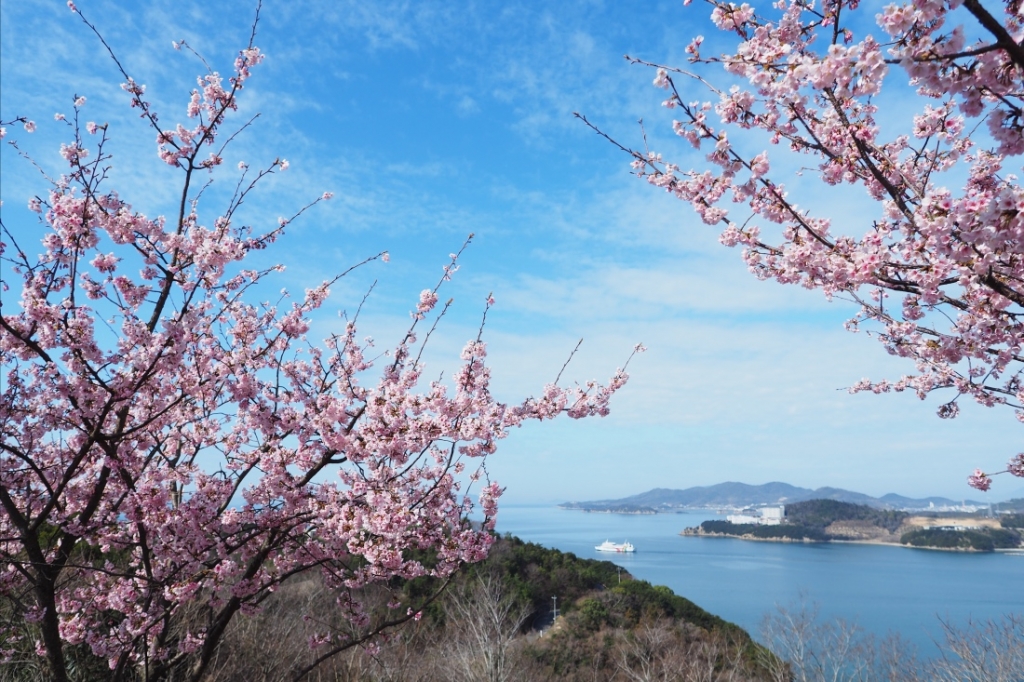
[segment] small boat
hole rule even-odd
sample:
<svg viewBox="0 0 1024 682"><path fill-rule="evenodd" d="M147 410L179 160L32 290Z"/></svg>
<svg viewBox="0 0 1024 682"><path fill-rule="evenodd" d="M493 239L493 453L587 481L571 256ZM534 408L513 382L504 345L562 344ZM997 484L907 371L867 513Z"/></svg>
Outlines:
<svg viewBox="0 0 1024 682"><path fill-rule="evenodd" d="M627 542L621 544L617 544L607 540L603 544L594 547L597 551L623 553L635 552L635 548L631 543Z"/></svg>

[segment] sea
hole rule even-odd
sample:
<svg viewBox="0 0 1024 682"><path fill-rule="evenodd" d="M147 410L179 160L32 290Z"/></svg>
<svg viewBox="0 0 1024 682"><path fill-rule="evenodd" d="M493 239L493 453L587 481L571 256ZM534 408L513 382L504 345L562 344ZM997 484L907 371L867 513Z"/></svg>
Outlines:
<svg viewBox="0 0 1024 682"><path fill-rule="evenodd" d="M635 578L666 586L708 611L744 628L757 639L765 616L781 607L790 610L817 609L821 619L841 618L876 636L898 634L926 658L937 653L942 638L942 620L957 627L1014 614L1024 617L1024 554L1015 552L963 553L880 545L845 543L817 544L758 542L727 538L683 537L680 530L720 516L711 511L645 515L592 513L549 506L502 505L499 511L496 531L581 557L613 561ZM594 548L606 540L632 543L637 550L631 554L600 553Z"/></svg>

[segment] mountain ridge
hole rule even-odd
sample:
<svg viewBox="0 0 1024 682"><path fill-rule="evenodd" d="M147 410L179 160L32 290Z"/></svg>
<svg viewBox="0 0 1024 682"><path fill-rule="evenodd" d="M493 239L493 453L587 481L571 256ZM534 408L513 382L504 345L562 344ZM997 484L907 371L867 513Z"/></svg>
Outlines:
<svg viewBox="0 0 1024 682"><path fill-rule="evenodd" d="M938 496L914 498L892 493L877 497L853 491L827 486L815 489L805 488L778 481L757 485L735 482L726 482L710 486L696 486L685 489L655 488L645 492L617 499L561 503L561 508L594 511L674 511L689 508L739 508L762 505L795 503L815 499L825 499L866 505L880 509L925 509L960 508L964 506L987 507L988 503L971 500L955 500Z"/></svg>

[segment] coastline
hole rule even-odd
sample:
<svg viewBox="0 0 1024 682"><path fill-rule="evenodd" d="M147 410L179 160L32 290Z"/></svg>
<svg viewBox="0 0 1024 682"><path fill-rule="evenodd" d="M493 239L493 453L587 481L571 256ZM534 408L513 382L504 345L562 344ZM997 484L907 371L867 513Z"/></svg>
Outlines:
<svg viewBox="0 0 1024 682"><path fill-rule="evenodd" d="M809 538L796 539L792 538L761 538L747 535L701 532L699 528L687 528L680 532L680 536L688 537L736 539L745 541L796 544L851 544L872 545L957 553L986 554L997 552L1012 554L1024 555L1024 548L1002 548L991 550L980 550L972 548L918 546L879 539L835 539L817 540Z"/></svg>

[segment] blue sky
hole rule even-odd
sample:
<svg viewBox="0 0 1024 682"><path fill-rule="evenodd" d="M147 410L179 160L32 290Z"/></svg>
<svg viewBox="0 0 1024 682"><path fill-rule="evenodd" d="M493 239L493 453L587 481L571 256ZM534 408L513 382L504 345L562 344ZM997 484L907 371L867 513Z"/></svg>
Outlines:
<svg viewBox="0 0 1024 682"><path fill-rule="evenodd" d="M573 380L606 379L640 340L650 349L631 363L631 379L606 419L531 425L505 440L487 467L508 489L507 502L542 502L627 496L652 488L779 480L810 487L831 485L867 492L984 497L966 487L966 475L976 466L995 471L1020 447L1011 412L967 407L954 422L935 418L936 399L922 402L910 395L849 395L843 389L863 377L896 377L913 368L887 355L877 341L842 330L854 307L801 289L758 282L689 208L630 176L628 158L571 117L578 110L628 145L640 145L640 117L654 148L700 164L672 134L650 71L624 62L622 54L678 64L690 38L702 32L714 46L706 8L679 2L373 3L266 0L255 42L268 56L244 91L237 123L261 115L231 148L205 207L212 221L220 190L233 186L239 159L258 167L283 156L292 167L265 184L247 219L269 226L325 190L337 195L302 218L265 258L288 265L278 284L297 292L374 253L388 249L392 262L363 268L337 286L316 328L326 336L337 323L337 310L354 308L371 282L379 281L362 318L362 330L385 348L398 339L420 290L434 284L445 261L471 231L477 235L447 291L456 304L426 354L430 374L452 370L462 343L474 336L488 291L498 300L486 323L496 395L510 401L536 392L556 375L580 337L585 342L564 376ZM109 186L150 216L169 212L177 176L157 159L152 134L128 107L120 76L94 36L59 1L6 0L0 4L0 117L28 116L39 124L38 132L9 131L47 170L61 171L57 149L68 130L52 120L55 112L70 113L73 94L87 96L84 118L109 123L116 168ZM166 121L183 120L189 92L203 65L170 44L183 38L224 74L248 39L253 2L156 1L137 3L82 0L78 5L100 30ZM4 222L31 242L39 229L23 206L46 186L36 172L6 147L1 155ZM809 175L784 179L802 204L834 211L836 223L857 234L868 227L874 209L858 195L824 193ZM990 498L1024 495L1017 479L999 478Z"/></svg>

